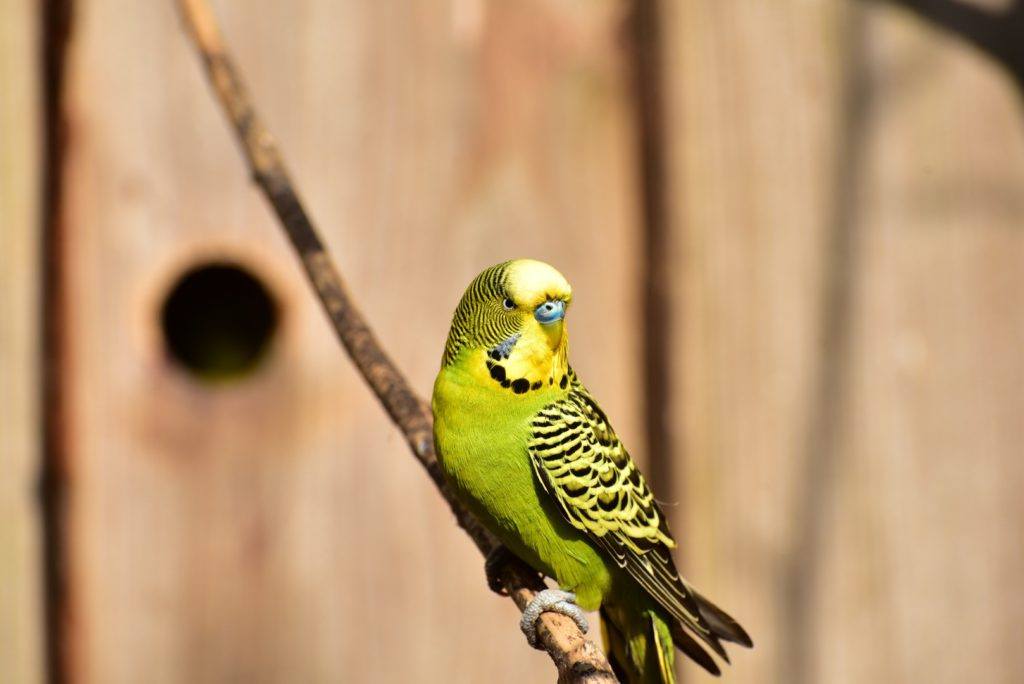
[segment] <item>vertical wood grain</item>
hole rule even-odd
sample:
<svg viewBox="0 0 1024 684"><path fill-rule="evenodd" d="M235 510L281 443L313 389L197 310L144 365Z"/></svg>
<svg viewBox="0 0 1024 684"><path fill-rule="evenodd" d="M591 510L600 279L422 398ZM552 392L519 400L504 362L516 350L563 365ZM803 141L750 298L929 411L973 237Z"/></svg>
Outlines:
<svg viewBox="0 0 1024 684"><path fill-rule="evenodd" d="M823 638L811 681L913 680L950 683L973 679L995 682L1018 682L1024 669L1024 656L1018 646L1024 631L1024 603L1013 588L1024 571L1024 510L1019 493L1024 482L1024 202L1024 107L1012 77L965 43L902 11L874 6L867 16L866 76L871 92L858 221L862 244L851 345L855 350L842 464L828 515L830 532L823 556L815 621Z"/></svg>
<svg viewBox="0 0 1024 684"><path fill-rule="evenodd" d="M551 678L550 662L524 647L512 604L487 592L480 559L343 356L273 221L254 190L169 4L100 0L79 5L69 61L67 111L71 126L66 169L68 321L74 332L68 386L73 433L70 554L76 621L68 636L79 656L74 680L86 682L269 681L535 681ZM616 2L483 2L345 3L305 0L300 2L218 3L225 31L267 123L279 137L294 177L365 313L417 389L429 395L452 310L468 281L485 266L517 255L543 258L561 267L578 291L572 315L575 363L628 438L642 438L638 413L637 212L633 121L619 32L623 8ZM155 322L159 303L176 274L203 258L239 259L267 282L284 311L280 334L263 368L245 381L210 388L186 376L166 358Z"/></svg>
<svg viewBox="0 0 1024 684"><path fill-rule="evenodd" d="M34 3L17 0L0 5L0 135L0 336L0 537L0 681L27 684L43 681L43 605L39 510L35 494L40 459L39 284L40 197L41 161L38 9Z"/></svg>
<svg viewBox="0 0 1024 684"><path fill-rule="evenodd" d="M675 302L674 421L688 468L678 474L676 489L684 501L677 533L681 540L680 560L689 579L743 622L755 640L756 651L737 653L728 675L732 682L760 682L776 677L783 658L784 580L793 540L791 519L812 370L817 361L817 318L824 275L821 271L826 229L832 214L835 141L840 134L845 12L839 2L792 2L760 3L701 1L664 4L670 179ZM685 676L699 682L704 675L688 665Z"/></svg>
<svg viewBox="0 0 1024 684"><path fill-rule="evenodd" d="M1016 198L1024 180L1024 114L1012 79L969 47L898 10L823 2L773 3L668 3L671 120L674 253L680 266L675 289L680 344L676 367L677 421L689 466L677 485L684 494L683 562L691 579L748 625L758 648L738 655L729 675L737 682L1016 681L1024 669L1016 643L1024 627L1024 611L1012 588L1022 569L1020 488L1024 480L1020 459L1024 408L1023 206Z"/></svg>

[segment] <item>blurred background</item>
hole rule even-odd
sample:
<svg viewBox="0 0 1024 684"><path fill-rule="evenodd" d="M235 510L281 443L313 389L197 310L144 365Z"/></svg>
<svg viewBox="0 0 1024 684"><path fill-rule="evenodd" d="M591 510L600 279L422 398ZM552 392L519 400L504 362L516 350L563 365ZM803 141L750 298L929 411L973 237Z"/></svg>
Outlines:
<svg viewBox="0 0 1024 684"><path fill-rule="evenodd" d="M1024 5L998 0L522 0L337 1L217 0L214 5L243 74L362 310L419 393L429 395L452 311L467 282L486 265L524 255L552 262L574 283L573 359L670 511L685 574L748 627L757 649L735 654L728 682L1021 682L1024 674L1024 222ZM170 0L2 0L0 18L0 683L121 682L540 682L554 679L549 659L524 645L514 605L487 590L480 558L344 355L243 162ZM685 682L708 680L686 664Z"/></svg>

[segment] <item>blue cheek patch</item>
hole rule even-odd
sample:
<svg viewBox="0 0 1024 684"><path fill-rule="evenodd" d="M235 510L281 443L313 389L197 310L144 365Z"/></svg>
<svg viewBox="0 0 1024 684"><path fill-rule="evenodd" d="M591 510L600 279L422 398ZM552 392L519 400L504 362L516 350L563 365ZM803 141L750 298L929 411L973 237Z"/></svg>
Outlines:
<svg viewBox="0 0 1024 684"><path fill-rule="evenodd" d="M514 346L520 337L519 332L508 338L488 351L488 356L497 361L500 360L507 359L510 355Z"/></svg>
<svg viewBox="0 0 1024 684"><path fill-rule="evenodd" d="M534 315L537 321L544 325L554 323L563 319L565 311L565 302L560 300L546 302L535 309Z"/></svg>

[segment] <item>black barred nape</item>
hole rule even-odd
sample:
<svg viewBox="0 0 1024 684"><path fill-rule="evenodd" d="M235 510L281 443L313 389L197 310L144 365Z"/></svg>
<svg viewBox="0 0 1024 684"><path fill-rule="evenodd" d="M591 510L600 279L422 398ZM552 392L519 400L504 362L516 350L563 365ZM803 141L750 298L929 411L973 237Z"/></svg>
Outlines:
<svg viewBox="0 0 1024 684"><path fill-rule="evenodd" d="M508 266L512 262L507 261L486 269L473 280L460 301L455 313L442 360L443 367L451 364L462 350L469 346L495 346L512 337L518 332L519 321L502 309L502 302L508 295L505 284Z"/></svg>

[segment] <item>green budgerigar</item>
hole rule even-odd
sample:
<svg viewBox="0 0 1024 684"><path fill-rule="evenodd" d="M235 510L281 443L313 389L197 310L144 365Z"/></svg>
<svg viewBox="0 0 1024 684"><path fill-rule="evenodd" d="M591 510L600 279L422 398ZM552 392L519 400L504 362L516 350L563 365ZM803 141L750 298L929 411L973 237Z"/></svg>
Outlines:
<svg viewBox="0 0 1024 684"><path fill-rule="evenodd" d="M442 468L457 494L508 549L561 586L541 592L523 615L522 629L536 646L535 620L548 610L568 614L586 631L583 610L599 610L608 656L619 678L628 682L673 682L674 645L712 674L720 670L701 643L728 661L722 640L751 646L751 639L735 620L698 593L677 572L670 550L676 546L664 515L601 408L577 378L568 361L568 338L564 316L573 296L570 285L556 269L539 261L522 259L489 267L471 282L456 309L433 394L436 446Z"/></svg>

